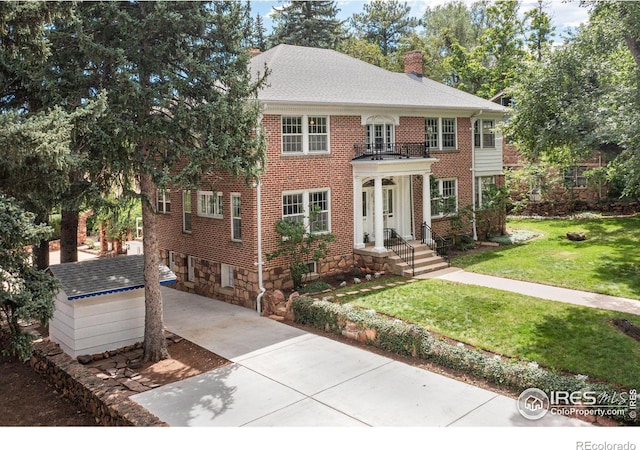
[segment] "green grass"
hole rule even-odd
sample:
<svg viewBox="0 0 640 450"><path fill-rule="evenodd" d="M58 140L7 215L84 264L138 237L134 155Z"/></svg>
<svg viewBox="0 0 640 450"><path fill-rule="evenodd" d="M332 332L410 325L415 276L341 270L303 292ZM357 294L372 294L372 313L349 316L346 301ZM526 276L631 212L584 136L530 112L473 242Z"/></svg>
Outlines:
<svg viewBox="0 0 640 450"><path fill-rule="evenodd" d="M640 223L640 216L623 218L529 220L509 220L507 226L512 229L532 231L541 234L538 238L524 243L504 246L489 251L465 255L455 258L451 261L452 265L469 271L521 280L536 282L616 296L640 299ZM584 231L589 239L574 243L565 238L568 231Z"/></svg>
<svg viewBox="0 0 640 450"><path fill-rule="evenodd" d="M618 331L609 321L616 317L625 318L636 325L640 325L640 316L577 306L544 300L507 292L438 280L425 280L399 286L389 289L347 297L347 301L357 306L369 309L420 325L431 331L477 347L511 357L517 357L533 361L548 368L578 374L631 388L640 387L640 372L637 367L640 356L640 343Z"/></svg>

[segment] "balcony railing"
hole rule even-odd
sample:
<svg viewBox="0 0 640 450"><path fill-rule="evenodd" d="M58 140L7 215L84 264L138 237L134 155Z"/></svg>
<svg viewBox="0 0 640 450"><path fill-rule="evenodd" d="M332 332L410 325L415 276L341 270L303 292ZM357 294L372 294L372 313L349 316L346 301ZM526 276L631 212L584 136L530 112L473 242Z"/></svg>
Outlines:
<svg viewBox="0 0 640 450"><path fill-rule="evenodd" d="M426 143L423 142L419 143L394 143L354 144L354 159L366 159L377 160L390 159L413 158L429 158L429 149Z"/></svg>

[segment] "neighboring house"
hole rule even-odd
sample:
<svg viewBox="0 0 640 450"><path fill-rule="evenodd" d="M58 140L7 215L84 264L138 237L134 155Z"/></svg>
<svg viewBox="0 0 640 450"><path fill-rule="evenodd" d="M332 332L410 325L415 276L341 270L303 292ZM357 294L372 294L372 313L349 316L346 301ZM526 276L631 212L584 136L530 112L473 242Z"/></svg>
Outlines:
<svg viewBox="0 0 640 450"><path fill-rule="evenodd" d="M406 241L415 249L414 269L417 274L424 223L445 237L449 233L450 217L466 206L481 201L481 189L491 183L502 183L502 141L495 129L507 108L422 77L422 53L413 51L405 55L405 73L394 73L330 50L283 45L252 57L251 70L255 74L269 68L268 84L257 97L262 107L261 129L267 140L266 166L260 183L251 186L222 172L209 175L195 191L159 191L158 195L160 257L178 274L178 288L259 309L259 294L265 290L291 287L286 261L281 258L266 262L265 255L277 250L276 220L283 219L304 221L311 231L330 231L337 239L331 243L328 259L309 266L312 273L323 274L352 271L354 267L366 266L374 270L390 270L409 275L415 272L386 248L390 241ZM314 207L321 213L309 224L308 213Z"/></svg>
<svg viewBox="0 0 640 450"><path fill-rule="evenodd" d="M554 173L545 174L547 178L553 178L562 179L562 183L552 188L552 192L548 193L548 199L559 201L578 200L588 202L598 201L607 197L608 193L607 185L600 183L588 184L585 172L597 168L604 168L607 164L607 157L602 151L594 151L589 157L566 167L557 167ZM504 171L521 169L525 164L525 160L515 145L505 137L502 150ZM535 203L545 200L539 184L533 183L526 192L513 192L511 197L518 198L528 197L528 201ZM511 97L506 92L501 92L489 100L506 107L511 107Z"/></svg>

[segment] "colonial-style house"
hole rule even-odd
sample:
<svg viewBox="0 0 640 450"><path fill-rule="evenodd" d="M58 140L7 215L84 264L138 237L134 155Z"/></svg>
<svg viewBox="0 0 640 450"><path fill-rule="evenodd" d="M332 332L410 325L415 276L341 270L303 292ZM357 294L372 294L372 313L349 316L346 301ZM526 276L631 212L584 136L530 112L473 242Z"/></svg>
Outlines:
<svg viewBox="0 0 640 450"><path fill-rule="evenodd" d="M405 55L405 73L394 73L331 50L281 45L251 58L251 70L255 75L269 68L268 84L258 95L262 110L260 128L267 141L266 165L260 182L251 186L222 172L208 175L196 191L171 190L158 192L159 242L162 258L178 276L176 287L260 310L260 298L265 289L290 288L291 278L283 257L267 261L265 255L276 251L279 237L274 228L278 219L302 220L310 231L329 231L336 236L327 259L308 265L312 274L352 272L356 266L411 275L442 266L442 261L433 250L438 237L449 234L450 218L466 205L481 206L483 189L490 183L502 184L502 136L495 130L507 108L423 77L421 52L410 52ZM311 221L307 213L313 209L319 212Z"/></svg>

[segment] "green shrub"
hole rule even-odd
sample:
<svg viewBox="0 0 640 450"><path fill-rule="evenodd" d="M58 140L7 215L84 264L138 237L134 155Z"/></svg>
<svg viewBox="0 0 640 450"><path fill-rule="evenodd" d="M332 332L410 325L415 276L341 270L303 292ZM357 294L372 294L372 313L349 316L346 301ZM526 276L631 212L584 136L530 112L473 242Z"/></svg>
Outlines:
<svg viewBox="0 0 640 450"><path fill-rule="evenodd" d="M328 289L331 289L331 285L323 281L315 281L310 283L298 290L300 294L312 293L316 293L324 291Z"/></svg>
<svg viewBox="0 0 640 450"><path fill-rule="evenodd" d="M439 365L466 373L509 388L516 392L520 392L528 388L536 387L548 393L553 391L583 392L587 391L605 394L618 391L614 387L602 384L587 383L586 377L558 374L540 367L534 362L520 361L489 354L460 345L455 345L434 337L422 327L379 315L372 310L361 310L349 304L344 305L325 301L319 301L306 297L297 297L292 306L296 322L312 326L333 333L340 334L347 321L360 325L361 330L373 329L376 333L375 340L367 343L378 348L405 356L412 356L431 361ZM628 423L638 424L640 420L627 414L618 418Z"/></svg>

